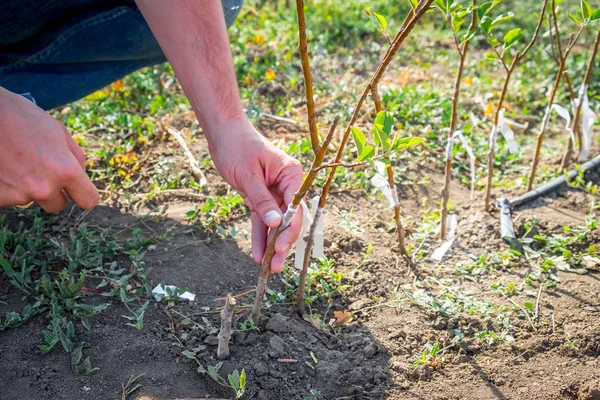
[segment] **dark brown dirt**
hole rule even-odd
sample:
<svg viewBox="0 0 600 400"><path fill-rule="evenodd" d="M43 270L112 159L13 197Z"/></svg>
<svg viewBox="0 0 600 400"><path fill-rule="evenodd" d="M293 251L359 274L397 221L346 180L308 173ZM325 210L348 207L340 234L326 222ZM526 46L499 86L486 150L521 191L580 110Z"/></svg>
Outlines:
<svg viewBox="0 0 600 400"><path fill-rule="evenodd" d="M490 290L490 282L521 282L533 269L527 262L511 260L494 272L489 271L476 275L457 275L450 272L457 261L508 249L499 237L498 213L482 213L482 192L471 203L468 190L456 182L452 190L459 221L457 241L441 264L425 260L418 261L419 280L394 251L394 236L388 229L389 210L377 195L368 198L364 193L334 192L328 211L327 256L335 260L337 270L344 272L343 282L352 287L335 298L326 320L336 311L350 310L358 321L337 331L317 329L297 316L290 303L269 303L257 330L240 330L244 315L237 316L230 357L223 365L222 372L245 369L249 380L245 399L306 399L314 389L327 399L600 399L598 356L600 352L600 273L591 269L586 275L558 272L559 286L542 292L536 332L512 310L514 344L490 343L474 338L480 330L501 330L499 319L475 313L453 316L418 307L406 294L420 289L437 296L443 288L426 278L451 279L454 289L478 301L488 301L500 306L512 306L506 299ZM249 256L249 240L240 235L238 239L203 243L204 232L194 234L180 234L145 257L146 267L152 268L151 281L184 287L197 295L195 303L172 305L152 303L146 312L146 328L140 332L124 324L124 307L116 302L92 320L90 332L77 325L77 339L91 344L86 353L101 370L85 376L73 376L67 355L59 348L43 356L39 349L48 318L40 315L19 328L0 332L0 399L121 399L121 385L132 375L144 374L141 388L133 398L155 399L231 397L231 392L215 384L210 377L197 372L197 363L181 355L183 348L199 348L198 359L203 366L217 364L215 338L218 321L216 298L246 291L255 285L258 268ZM577 189L566 189L517 210L514 215L517 227L536 215L540 234L560 233L564 225L583 225L591 201L600 199ZM118 229L134 225L150 206L170 205L165 218L147 224L152 228L181 224L186 211L192 209L196 200L173 193L133 207L99 207L84 218L91 224ZM423 207L432 209L440 199L437 191L443 178L436 169L424 167L406 174L415 182L427 175L432 183L400 186L410 245L416 245L411 233L422 218ZM31 301L11 286L5 276L0 274L0 316ZM437 343L446 348L435 364L413 368L412 363L420 357L426 344ZM354 235L337 224L350 208L363 233ZM467 340L453 347L448 345L458 328ZM280 276L271 277L271 289L283 292L284 285ZM250 230L246 216L234 220L237 230ZM286 129L285 123L269 122L270 129ZM529 298L523 292L512 298L521 304ZM225 189L221 181L213 186L211 193ZM374 248L367 262L363 262L369 244ZM322 303L314 308L323 315L326 309ZM249 305L252 299L242 298L240 304ZM590 176L595 183L600 184L598 174ZM592 236L600 243L597 229Z"/></svg>

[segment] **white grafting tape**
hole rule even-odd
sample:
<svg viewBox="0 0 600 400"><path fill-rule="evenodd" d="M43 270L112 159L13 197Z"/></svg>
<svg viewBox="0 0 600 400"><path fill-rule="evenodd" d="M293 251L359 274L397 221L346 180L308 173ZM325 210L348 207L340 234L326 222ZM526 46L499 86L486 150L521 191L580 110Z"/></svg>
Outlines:
<svg viewBox="0 0 600 400"><path fill-rule="evenodd" d="M312 209L315 211L313 221L316 219L317 223L315 232L313 249L312 254L312 258L320 258L324 257L324 240L325 218L324 212L323 208L318 207L320 196L315 196L311 202Z"/></svg>
<svg viewBox="0 0 600 400"><path fill-rule="evenodd" d="M378 188L384 195L392 208L397 204L387 179L382 176L381 174L377 173L372 177L371 182L374 186Z"/></svg>
<svg viewBox="0 0 600 400"><path fill-rule="evenodd" d="M501 109L499 115L498 126L504 138L507 143L509 150L509 152L513 154L518 152L518 146L515 137L514 133L504 118L504 114L505 110Z"/></svg>
<svg viewBox="0 0 600 400"><path fill-rule="evenodd" d="M456 238L457 218L455 214L453 214L447 217L447 225L449 232L446 241L439 247L435 249L430 258L436 261L441 261L445 255L452 245Z"/></svg>
<svg viewBox="0 0 600 400"><path fill-rule="evenodd" d="M582 143L582 149L580 154L579 161L583 162L588 160L590 151L591 144L593 139L593 128L597 118L589 103L589 100L587 92L587 84L581 87L583 91L582 98L582 112L581 121Z"/></svg>
<svg viewBox="0 0 600 400"><path fill-rule="evenodd" d="M571 117L569 111L565 108L557 104L552 104L552 105L551 109L555 111L561 117L566 121L565 127L565 131L566 130L570 133L573 144L575 144L576 141L574 133L570 126L571 121Z"/></svg>
<svg viewBox="0 0 600 400"><path fill-rule="evenodd" d="M295 260L294 267L297 269L302 270L303 266L304 256L306 248L306 243L304 239L306 234L310 228L312 221L309 210L303 199L301 204L303 211L302 228L300 233L295 243L296 250L295 253Z"/></svg>
<svg viewBox="0 0 600 400"><path fill-rule="evenodd" d="M291 223L299 208L298 206L294 206L293 204L290 204L287 209L282 218L282 225L281 230L283 230L287 228Z"/></svg>

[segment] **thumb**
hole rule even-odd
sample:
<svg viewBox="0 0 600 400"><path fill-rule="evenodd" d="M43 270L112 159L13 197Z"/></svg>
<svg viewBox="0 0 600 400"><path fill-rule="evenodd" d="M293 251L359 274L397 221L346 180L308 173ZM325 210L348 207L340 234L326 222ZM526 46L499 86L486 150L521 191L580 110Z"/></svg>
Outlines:
<svg viewBox="0 0 600 400"><path fill-rule="evenodd" d="M257 212L264 224L272 228L278 227L283 217L278 204L267 187L263 179L259 177L257 177L249 182L248 188L246 191L249 201L256 212Z"/></svg>

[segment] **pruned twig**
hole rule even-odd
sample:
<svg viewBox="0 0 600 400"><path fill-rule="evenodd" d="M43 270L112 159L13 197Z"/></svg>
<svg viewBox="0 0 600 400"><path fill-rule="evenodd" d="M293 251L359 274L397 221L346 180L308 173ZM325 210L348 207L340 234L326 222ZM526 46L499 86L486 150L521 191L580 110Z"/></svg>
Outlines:
<svg viewBox="0 0 600 400"><path fill-rule="evenodd" d="M225 305L220 314L221 320L221 327L218 336L218 340L217 357L220 361L226 359L229 355L229 343L231 336L232 325L233 317L235 311L236 301L232 296L227 296Z"/></svg>
<svg viewBox="0 0 600 400"><path fill-rule="evenodd" d="M167 131L175 138L182 148L188 160L189 166L194 176L198 182L200 186L206 186L208 183L207 179L205 175L201 169L195 157L189 148L181 132L171 127L166 127Z"/></svg>

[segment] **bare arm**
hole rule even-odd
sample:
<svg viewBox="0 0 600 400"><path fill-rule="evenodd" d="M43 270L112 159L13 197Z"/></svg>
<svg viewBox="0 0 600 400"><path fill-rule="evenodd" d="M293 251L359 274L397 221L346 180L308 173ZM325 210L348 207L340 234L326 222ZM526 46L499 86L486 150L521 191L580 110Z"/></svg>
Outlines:
<svg viewBox="0 0 600 400"><path fill-rule="evenodd" d="M135 0L162 48L187 96L206 135L213 161L223 178L241 193L252 212L252 249L255 261L262 262L269 227L277 227L281 220L281 212L291 200L302 181L302 169L299 163L275 147L254 129L247 119L242 109L221 2L216 0ZM272 270L280 271L290 245L298 236L301 226L301 216L297 216L291 227L279 237L276 245L277 255L273 261Z"/></svg>

